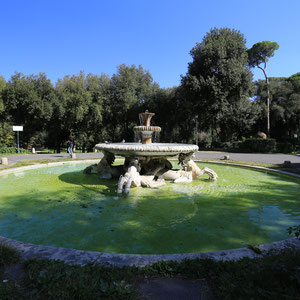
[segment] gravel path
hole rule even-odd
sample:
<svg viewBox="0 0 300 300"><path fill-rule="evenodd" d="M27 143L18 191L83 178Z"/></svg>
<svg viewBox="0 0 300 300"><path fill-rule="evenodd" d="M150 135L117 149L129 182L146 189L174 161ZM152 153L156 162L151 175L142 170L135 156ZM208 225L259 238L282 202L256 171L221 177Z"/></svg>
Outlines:
<svg viewBox="0 0 300 300"><path fill-rule="evenodd" d="M231 160L249 162L254 162L270 164L282 164L286 161L291 161L293 167L300 169L300 155L282 154L263 154L241 153L215 152L213 151L200 151L195 154L196 158L201 159L220 159L226 155L228 155ZM67 158L70 156L66 153L57 153L53 154L29 154L13 155L7 156L9 164L10 166L18 162L27 160L51 159L56 160L62 158ZM99 159L103 156L102 153L96 153L76 153L76 157L80 159L88 159L99 158ZM0 165L0 168L6 166Z"/></svg>

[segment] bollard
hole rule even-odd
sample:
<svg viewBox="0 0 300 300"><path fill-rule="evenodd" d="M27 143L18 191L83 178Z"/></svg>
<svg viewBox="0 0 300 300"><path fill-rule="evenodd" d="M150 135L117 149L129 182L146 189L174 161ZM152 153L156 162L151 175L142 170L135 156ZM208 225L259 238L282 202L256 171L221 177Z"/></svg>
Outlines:
<svg viewBox="0 0 300 300"><path fill-rule="evenodd" d="M221 158L223 160L229 160L230 159L229 155L226 155Z"/></svg>
<svg viewBox="0 0 300 300"><path fill-rule="evenodd" d="M35 154L36 152L34 146L32 149L32 153Z"/></svg>
<svg viewBox="0 0 300 300"><path fill-rule="evenodd" d="M283 167L288 168L292 168L292 164L291 161L284 161L283 166Z"/></svg>
<svg viewBox="0 0 300 300"><path fill-rule="evenodd" d="M1 163L4 165L8 165L8 159L6 157L2 157L1 159Z"/></svg>

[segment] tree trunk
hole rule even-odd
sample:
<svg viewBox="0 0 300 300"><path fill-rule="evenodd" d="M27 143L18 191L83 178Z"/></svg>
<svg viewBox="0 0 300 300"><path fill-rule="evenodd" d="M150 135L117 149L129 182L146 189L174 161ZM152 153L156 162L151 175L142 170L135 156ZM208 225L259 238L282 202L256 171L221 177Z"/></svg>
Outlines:
<svg viewBox="0 0 300 300"><path fill-rule="evenodd" d="M265 63L264 68L257 66L263 71L267 85L267 137L270 138L270 97L269 84L269 80L267 76L266 69L266 62L267 64L266 60Z"/></svg>

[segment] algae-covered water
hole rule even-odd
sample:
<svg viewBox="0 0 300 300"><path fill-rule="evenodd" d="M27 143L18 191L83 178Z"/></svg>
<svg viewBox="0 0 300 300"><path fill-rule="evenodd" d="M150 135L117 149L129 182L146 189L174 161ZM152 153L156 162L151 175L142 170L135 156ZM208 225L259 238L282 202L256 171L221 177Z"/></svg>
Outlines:
<svg viewBox="0 0 300 300"><path fill-rule="evenodd" d="M219 178L217 182L208 181L206 176L191 183L168 184L157 189L134 188L129 196L115 194L117 180L102 180L96 174L86 175L81 172L88 164L80 163L20 171L0 176L0 235L21 241L39 244L87 250L106 252L150 254L181 253L221 250L265 243L288 238L287 227L300 224L300 181L291 177L244 168L213 164L200 164L200 167L207 166L217 172Z"/></svg>

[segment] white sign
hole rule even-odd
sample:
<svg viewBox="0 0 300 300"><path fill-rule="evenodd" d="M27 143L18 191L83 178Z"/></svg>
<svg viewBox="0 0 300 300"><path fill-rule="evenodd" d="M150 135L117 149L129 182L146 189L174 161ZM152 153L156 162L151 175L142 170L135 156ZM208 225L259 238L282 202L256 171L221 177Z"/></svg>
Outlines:
<svg viewBox="0 0 300 300"><path fill-rule="evenodd" d="M23 126L13 126L13 131L23 131Z"/></svg>

